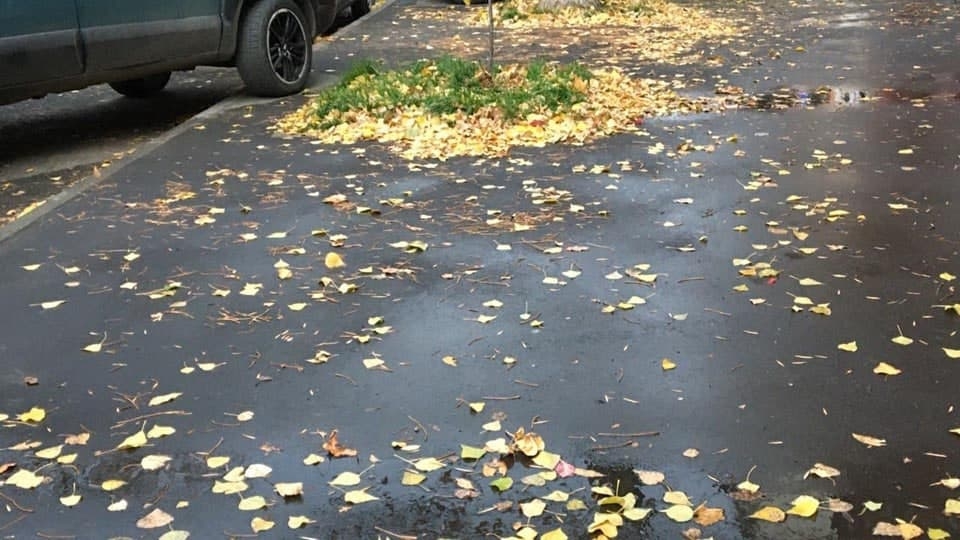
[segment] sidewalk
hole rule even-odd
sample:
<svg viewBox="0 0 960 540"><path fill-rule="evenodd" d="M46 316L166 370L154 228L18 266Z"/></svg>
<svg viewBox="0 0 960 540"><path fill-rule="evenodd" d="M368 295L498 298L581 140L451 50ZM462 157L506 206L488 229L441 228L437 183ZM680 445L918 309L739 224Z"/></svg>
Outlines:
<svg viewBox="0 0 960 540"><path fill-rule="evenodd" d="M518 149L505 158L406 163L375 143L337 148L270 134L275 120L305 102L305 96L239 108L195 123L164 145L0 245L0 363L0 481L0 529L2 537L157 538L172 528L199 539L250 536L254 518L263 538L480 538L562 530L569 538L585 538L606 490L634 494L650 516L618 527L620 538L863 538L897 518L960 535L955 518L942 513L951 490L935 483L959 471L954 429L957 367L940 348L959 349L955 317L939 306L956 303L949 274L957 274L954 196L958 130L946 67L956 53L956 21L897 23L894 1L866 8L811 0L802 7L765 10L768 36L743 35L703 54L726 58L712 66L625 65L630 71L672 78L681 72L694 94L712 94L714 84L737 85L750 92L843 85L875 95L883 88L935 88L917 102L890 100L646 120L646 134L626 134L579 147ZM399 2L374 15L377 20L321 49L319 63L339 72L363 56L397 62L440 53L438 41L480 43L484 35L433 13L474 9ZM535 432L564 465L496 455L520 428ZM748 517L767 505L786 511L801 495L827 502L812 516L772 523ZM684 504L669 490L711 510L679 523L664 511ZM33 471L48 481L30 490L9 484L17 470ZM335 458L322 448L332 431L358 456ZM151 530L136 525L156 508L175 520ZM273 484L302 482L303 496L283 498ZM488 449L480 461L461 459L463 446ZM13 421L35 406L46 413L40 422ZM729 15L748 21L753 4L737 5ZM583 41L561 52L566 59L586 55ZM873 372L881 360L901 371L898 376ZM922 57L910 42L918 33L927 36ZM513 483L500 493L490 482L502 476ZM301 529L288 529L289 518L313 520ZM75 492L83 497L73 508L60 501ZM126 482L112 492L102 488L109 479ZM829 303L829 317L808 309ZM83 446L66 435L91 434ZM760 491L737 487L749 479Z"/></svg>

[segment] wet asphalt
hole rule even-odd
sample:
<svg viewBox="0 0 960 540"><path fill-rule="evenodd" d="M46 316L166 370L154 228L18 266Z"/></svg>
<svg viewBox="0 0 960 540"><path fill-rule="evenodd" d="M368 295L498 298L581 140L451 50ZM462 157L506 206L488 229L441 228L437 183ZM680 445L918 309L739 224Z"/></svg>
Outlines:
<svg viewBox="0 0 960 540"><path fill-rule="evenodd" d="M641 486L632 469L661 470L670 488L725 511L725 521L703 528L703 538L866 538L877 523L903 520L960 534L956 519L941 512L952 491L933 483L960 473L955 405L960 366L940 349L960 349L957 315L940 306L956 304L955 282L960 224L953 203L959 158L955 67L957 23L949 3L907 18L903 2L801 4L752 3L729 9L761 9L783 34L743 37L754 46L738 73L702 73L757 92L843 88L824 105L647 120L641 134L620 135L579 148L516 149L507 158L410 165L376 145L334 148L273 136L268 127L303 97L230 112L184 133L0 246L0 412L14 416L38 405L48 412L38 427L10 421L0 432L0 448L38 440L33 451L0 450L0 462L40 472L50 481L31 491L1 486L27 513L0 502L0 537L157 538L166 529L142 530L134 524L156 506L176 517L172 525L199 538L240 537L256 515L277 523L263 538L507 537L524 517L517 508L485 511L500 501L524 502L559 489L585 500L590 511L569 512L553 501L530 525L542 533L561 526L571 538L583 538L597 505L588 488L605 484L635 493L643 506L664 511L663 486ZM504 431L533 430L566 462L607 475L593 481L576 476L528 487L520 479L538 471L519 460L508 471L516 485L498 495L473 462L450 460L418 487L400 485L407 458L458 456L461 444L476 446L503 435L480 427L499 418ZM272 466L269 478L251 480L245 496L264 495L272 506L255 512L237 510L238 497L209 493L214 480L236 465ZM855 509L772 524L746 517L767 504L786 509L797 495L844 499ZM676 538L692 526L658 513L619 530L623 538ZM52 464L31 454L83 431L92 433L72 466ZM328 482L343 471L364 472L360 486L381 500L350 507ZM177 429L140 450L109 451L144 424L124 420L159 413L143 421ZM360 456L303 465L332 429ZM743 502L729 494L751 472L763 498ZM304 496L285 500L272 492L271 482L304 482ZM793 308L795 295L830 305L829 317ZM475 500L454 497L456 478L470 478L480 491ZM172 462L155 473L136 466L148 454L169 455ZM841 471L833 480L803 477L817 461ZM773 279L739 275L758 262L780 271ZM641 263L657 280L647 284L626 274ZM886 440L886 446L871 449L853 438L853 432ZM291 514L317 521L296 532L285 527ZM408 254L390 243L425 241L427 250ZM208 469L207 453L231 458L227 468ZM903 370L894 377L872 373L879 361ZM59 504L75 487L84 499L73 509ZM323 257L335 250L347 266L329 270ZM183 396L151 408L149 398L174 392ZM110 494L98 487L107 478L128 483ZM390 371L365 369L363 359L381 358ZM394 440L421 445L417 454L394 449ZM288 263L292 278L278 279L279 259ZM263 284L255 296L240 295L246 283ZM108 504L127 499L127 511L108 512ZM629 309L616 308L636 295L646 301ZM339 206L322 202L334 193L347 196ZM308 363L320 350L330 354L325 364ZM867 500L884 503L875 513L862 509ZM900 334L915 340L907 347L890 341ZM181 373L198 362L216 368ZM484 411L472 414L466 402L481 402ZM242 410L256 413L249 422L236 421ZM39 302L67 300L45 311ZM857 353L837 350L855 340ZM102 341L98 354L81 350Z"/></svg>

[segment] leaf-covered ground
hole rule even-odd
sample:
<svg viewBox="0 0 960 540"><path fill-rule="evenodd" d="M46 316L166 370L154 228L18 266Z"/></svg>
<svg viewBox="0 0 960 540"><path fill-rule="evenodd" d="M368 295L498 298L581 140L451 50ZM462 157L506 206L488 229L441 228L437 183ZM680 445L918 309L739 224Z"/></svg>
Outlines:
<svg viewBox="0 0 960 540"><path fill-rule="evenodd" d="M957 47L951 6L912 22L892 3L871 7L809 1L756 19L761 30L731 44L727 64L681 68L707 89L737 87L757 96L792 89L778 107L644 121L642 129L578 147L515 148L507 157L406 161L379 144L329 145L272 136L266 128L302 103L276 103L210 118L0 247L3 371L0 381L0 533L14 537L275 538L586 538L834 538L958 536L957 370L956 215L952 208L957 149L955 82L948 78ZM324 53L329 64L345 70L352 56L390 49L405 61L439 22L417 18L419 7L398 5L385 11L403 25L385 40L343 39ZM818 108L808 96L824 85L837 89ZM742 18L765 4L737 4Z"/></svg>

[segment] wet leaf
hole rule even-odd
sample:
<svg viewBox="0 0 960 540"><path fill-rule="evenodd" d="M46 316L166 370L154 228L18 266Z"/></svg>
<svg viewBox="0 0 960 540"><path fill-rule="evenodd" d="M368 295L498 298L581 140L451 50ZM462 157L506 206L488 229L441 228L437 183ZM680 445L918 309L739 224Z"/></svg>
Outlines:
<svg viewBox="0 0 960 540"><path fill-rule="evenodd" d="M943 512L946 515L960 515L960 500L954 499L946 499Z"/></svg>
<svg viewBox="0 0 960 540"><path fill-rule="evenodd" d="M941 529L935 528L929 528L927 531L927 535L930 540L944 540L952 536L946 531Z"/></svg>
<svg viewBox="0 0 960 540"><path fill-rule="evenodd" d="M661 361L661 367L663 371L669 371L675 369L677 366L677 364L668 358L663 358Z"/></svg>
<svg viewBox="0 0 960 540"><path fill-rule="evenodd" d="M222 467L226 465L230 462L230 456L211 456L206 459L206 464L209 468L214 469Z"/></svg>
<svg viewBox="0 0 960 540"><path fill-rule="evenodd" d="M567 502L565 508L569 511L583 511L589 509L586 505L582 500L578 499L572 499Z"/></svg>
<svg viewBox="0 0 960 540"><path fill-rule="evenodd" d="M147 436L145 432L141 430L133 435L127 437L118 445L117 449L136 449L145 446L148 442Z"/></svg>
<svg viewBox="0 0 960 540"><path fill-rule="evenodd" d="M461 444L461 458L467 460L477 460L482 458L486 453L484 449Z"/></svg>
<svg viewBox="0 0 960 540"><path fill-rule="evenodd" d="M64 443L68 445L80 446L81 445L86 445L90 438L91 434L87 432L83 432L78 434L65 436Z"/></svg>
<svg viewBox="0 0 960 540"><path fill-rule="evenodd" d="M264 478L268 476L272 472L272 468L266 465L262 464L252 464L245 469L244 473L244 477L248 479Z"/></svg>
<svg viewBox="0 0 960 540"><path fill-rule="evenodd" d="M356 486L360 484L362 480L358 474L348 471L340 473L340 474L328 483L333 486L348 487Z"/></svg>
<svg viewBox="0 0 960 540"><path fill-rule="evenodd" d="M275 525L275 522L267 520L263 518L258 517L254 517L251 521L250 526L254 533L258 533L272 529Z"/></svg>
<svg viewBox="0 0 960 540"><path fill-rule="evenodd" d="M117 479L111 479L105 481L101 483L101 489L105 491L113 491L122 487L128 483L124 481Z"/></svg>
<svg viewBox="0 0 960 540"><path fill-rule="evenodd" d="M766 506L747 517L775 523L783 522L786 518L786 514L779 508L771 506Z"/></svg>
<svg viewBox="0 0 960 540"><path fill-rule="evenodd" d="M39 304L42 309L45 310L55 309L66 302L65 300L57 300L55 301L51 301L43 302Z"/></svg>
<svg viewBox="0 0 960 540"><path fill-rule="evenodd" d="M804 517L811 517L815 515L819 507L819 500L813 497L806 495L801 495L792 501L792 507L785 512L788 514Z"/></svg>
<svg viewBox="0 0 960 540"><path fill-rule="evenodd" d="M177 430L173 427L167 426L154 425L146 434L148 438L153 439L161 438L167 436L174 434Z"/></svg>
<svg viewBox="0 0 960 540"><path fill-rule="evenodd" d="M797 281L800 286L810 287L808 286L815 286L824 285L818 281L811 278L804 278Z"/></svg>
<svg viewBox="0 0 960 540"><path fill-rule="evenodd" d="M63 506L67 507L71 507L75 506L81 502L82 496L79 494L75 493L68 496L60 497L60 502Z"/></svg>
<svg viewBox="0 0 960 540"><path fill-rule="evenodd" d="M216 494L223 494L228 495L241 493L245 491L250 487L244 481L233 481L223 482L216 479L214 485L211 491Z"/></svg>
<svg viewBox="0 0 960 540"><path fill-rule="evenodd" d="M238 504L238 509L244 511L254 511L259 510L267 506L267 503L264 497L260 496L253 496L246 498L241 498Z"/></svg>
<svg viewBox="0 0 960 540"><path fill-rule="evenodd" d="M11 485L23 489L33 489L42 484L45 478L44 477L26 469L18 469L15 473L5 480L4 485Z"/></svg>
<svg viewBox="0 0 960 540"><path fill-rule="evenodd" d="M513 484L512 478L508 477L502 477L490 482L490 486L501 492L507 491Z"/></svg>
<svg viewBox="0 0 960 540"><path fill-rule="evenodd" d="M838 499L830 498L827 502L827 509L833 512L841 513L848 512L852 511L854 507L851 503Z"/></svg>
<svg viewBox="0 0 960 540"><path fill-rule="evenodd" d="M681 523L687 522L693 519L694 515L693 509L689 506L683 505L674 505L664 511L668 518L676 522Z"/></svg>
<svg viewBox="0 0 960 540"><path fill-rule="evenodd" d="M148 406L158 406L172 401L178 398L183 395L182 392L174 392L166 394L153 397L148 403Z"/></svg>
<svg viewBox="0 0 960 540"><path fill-rule="evenodd" d="M877 374L889 376L893 376L901 374L902 372L901 370L885 362L880 362L872 371Z"/></svg>
<svg viewBox="0 0 960 540"><path fill-rule="evenodd" d="M851 342L838 344L837 349L848 352L857 352L858 348L856 340Z"/></svg>
<svg viewBox="0 0 960 540"><path fill-rule="evenodd" d="M144 529L150 529L163 527L173 522L175 518L158 508L155 509L136 522L136 527Z"/></svg>
<svg viewBox="0 0 960 540"><path fill-rule="evenodd" d="M872 512L880 510L882 507L883 503L879 502L870 501L866 501L864 504L865 509Z"/></svg>
<svg viewBox="0 0 960 540"><path fill-rule="evenodd" d="M960 349L941 348L949 359L960 359Z"/></svg>
<svg viewBox="0 0 960 540"><path fill-rule="evenodd" d="M665 479L665 475L661 472L656 471L638 470L634 470L642 484L650 486L662 483Z"/></svg>
<svg viewBox="0 0 960 540"><path fill-rule="evenodd" d="M356 490L350 491L346 493L344 498L346 502L353 504L360 504L375 501L380 499L367 493L365 489L363 490Z"/></svg>
<svg viewBox="0 0 960 540"><path fill-rule="evenodd" d="M18 421L28 423L40 423L46 418L46 412L43 408L37 407L32 407L29 411L22 413L17 416Z"/></svg>
<svg viewBox="0 0 960 540"><path fill-rule="evenodd" d="M340 255L335 252L329 252L325 255L324 262L325 266L329 269L335 269L344 267L346 264Z"/></svg>
<svg viewBox="0 0 960 540"><path fill-rule="evenodd" d="M278 483L273 486L277 494L283 497L297 497L303 495L303 482L294 482L290 483Z"/></svg>
<svg viewBox="0 0 960 540"><path fill-rule="evenodd" d="M287 524L288 528L293 529L297 529L302 528L310 524L315 523L315 520L312 520L305 516L289 516Z"/></svg>
<svg viewBox="0 0 960 540"><path fill-rule="evenodd" d="M884 439L874 437L855 433L852 433L853 438L865 445L869 447L881 447L886 446L886 440Z"/></svg>
<svg viewBox="0 0 960 540"><path fill-rule="evenodd" d="M190 538L191 533L187 531L181 530L172 530L165 533L159 537L159 540L186 540Z"/></svg>
<svg viewBox="0 0 960 540"><path fill-rule="evenodd" d="M111 504L106 509L111 512L119 512L127 510L128 504L124 498L120 500L115 502Z"/></svg>
<svg viewBox="0 0 960 540"><path fill-rule="evenodd" d="M838 476L842 473L838 469L821 463L815 463L813 467L808 470L804 475L804 479L812 475L822 478L833 478Z"/></svg>
<svg viewBox="0 0 960 540"><path fill-rule="evenodd" d="M357 455L357 451L354 449L348 448L341 445L338 440L338 430L333 430L328 436L322 447L334 458L347 457L353 457Z"/></svg>
<svg viewBox="0 0 960 540"><path fill-rule="evenodd" d="M542 515L546 507L546 503L539 499L535 499L529 502L520 504L522 514L528 518L534 518Z"/></svg>
<svg viewBox="0 0 960 540"><path fill-rule="evenodd" d="M622 513L623 517L631 521L639 521L647 517L653 510L649 508L638 508L634 507L625 509Z"/></svg>
<svg viewBox="0 0 960 540"><path fill-rule="evenodd" d="M560 455L543 450L538 453L532 460L535 465L553 471L561 460L561 456Z"/></svg>
<svg viewBox="0 0 960 540"><path fill-rule="evenodd" d="M692 506L692 504L685 493L681 491L666 491L663 497L663 501L669 504L676 505L681 505Z"/></svg>
<svg viewBox="0 0 960 540"><path fill-rule="evenodd" d="M694 510L694 521L698 524L704 527L710 526L725 519L725 515L722 508L712 508L702 505Z"/></svg>
<svg viewBox="0 0 960 540"><path fill-rule="evenodd" d="M540 536L540 540L568 540L568 536L559 528L552 530L544 533Z"/></svg>
<svg viewBox="0 0 960 540"><path fill-rule="evenodd" d="M418 485L428 478L425 475L410 471L404 471L402 478L401 483L408 486Z"/></svg>
<svg viewBox="0 0 960 540"><path fill-rule="evenodd" d="M907 346L913 343L914 341L913 339L906 336L900 335L890 339L894 343L903 346Z"/></svg>
<svg viewBox="0 0 960 540"><path fill-rule="evenodd" d="M172 459L170 456L162 455L149 455L142 458L140 464L143 469L149 471L155 471L165 466Z"/></svg>
<svg viewBox="0 0 960 540"><path fill-rule="evenodd" d="M63 449L63 445L58 445L51 447L35 452L35 456L43 459L56 459L61 453Z"/></svg>
<svg viewBox="0 0 960 540"><path fill-rule="evenodd" d="M446 467L445 463L436 459L432 457L418 459L414 464L415 468L420 471L425 472L430 472Z"/></svg>

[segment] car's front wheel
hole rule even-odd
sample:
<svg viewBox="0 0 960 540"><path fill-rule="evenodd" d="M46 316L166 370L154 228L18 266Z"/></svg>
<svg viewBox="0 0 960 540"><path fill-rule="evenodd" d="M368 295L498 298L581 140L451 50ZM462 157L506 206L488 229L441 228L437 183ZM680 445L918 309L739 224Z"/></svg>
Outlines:
<svg viewBox="0 0 960 540"><path fill-rule="evenodd" d="M241 77L250 93L257 95L271 97L287 95L301 91L305 87L309 77L312 59L312 37L307 17L293 0L260 0L247 12L241 24L236 63Z"/></svg>
<svg viewBox="0 0 960 540"><path fill-rule="evenodd" d="M122 95L133 98L146 98L151 97L159 93L165 88L171 77L171 72L165 72L145 77L123 81L110 83L111 88Z"/></svg>

